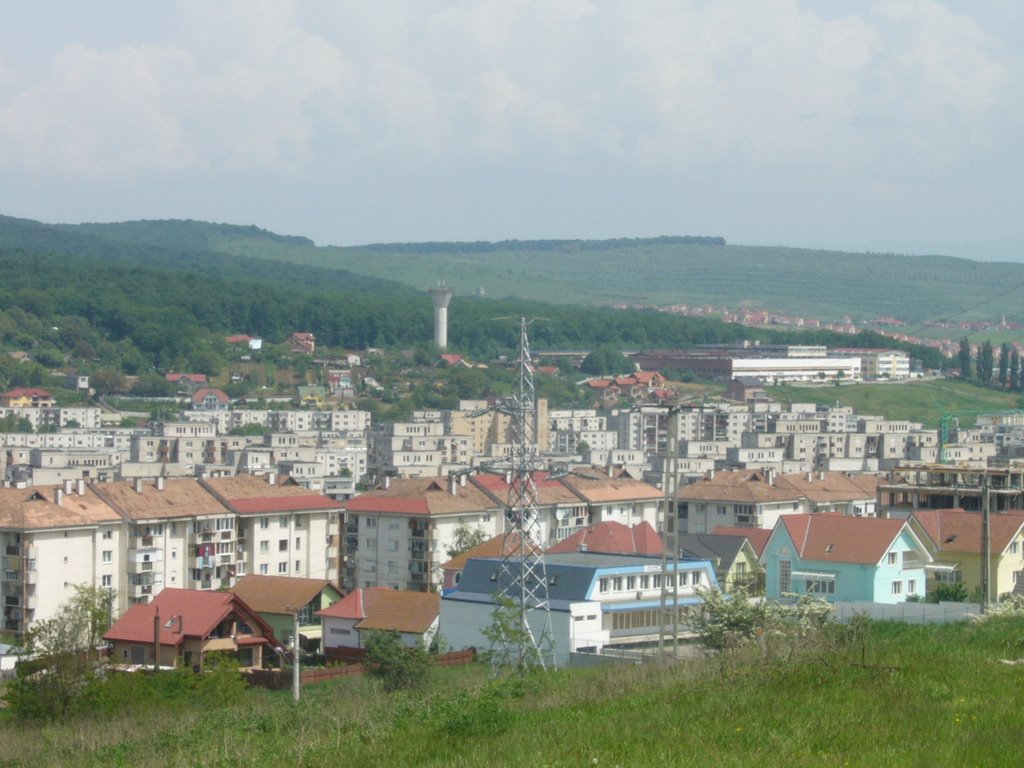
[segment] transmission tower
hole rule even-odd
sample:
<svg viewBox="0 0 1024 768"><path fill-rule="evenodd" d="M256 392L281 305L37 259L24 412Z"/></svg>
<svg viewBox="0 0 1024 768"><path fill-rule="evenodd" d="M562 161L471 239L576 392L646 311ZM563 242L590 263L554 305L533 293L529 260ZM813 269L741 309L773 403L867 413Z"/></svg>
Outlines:
<svg viewBox="0 0 1024 768"><path fill-rule="evenodd" d="M661 564L661 580L658 648L661 655L676 658L678 651L679 621L678 599L679 557L678 522L675 496L678 474L678 426L680 405L673 405L667 409L667 448L662 471L663 497L659 510L659 528L663 537Z"/></svg>
<svg viewBox="0 0 1024 768"><path fill-rule="evenodd" d="M491 648L492 663L496 666L508 665L520 669L556 667L546 567L542 545L542 533L537 504L537 488L533 474L542 468L538 462L536 440L536 404L526 319L521 317L517 384L514 392L498 409L510 416L511 450L509 458L488 464L485 470L506 475L509 489L499 575L499 590L496 596L499 603L498 611L506 610L507 614L495 622Z"/></svg>

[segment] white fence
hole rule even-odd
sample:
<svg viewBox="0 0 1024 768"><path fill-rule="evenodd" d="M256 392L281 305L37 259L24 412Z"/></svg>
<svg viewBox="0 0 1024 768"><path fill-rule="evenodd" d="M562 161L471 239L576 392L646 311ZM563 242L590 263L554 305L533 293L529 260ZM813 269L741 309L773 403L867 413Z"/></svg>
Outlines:
<svg viewBox="0 0 1024 768"><path fill-rule="evenodd" d="M924 603L910 603L886 604L856 601L835 603L836 620L846 622L856 616L862 615L873 620L899 621L911 624L939 624L965 620L974 615L980 615L981 611L980 605L976 603L943 602L938 604Z"/></svg>

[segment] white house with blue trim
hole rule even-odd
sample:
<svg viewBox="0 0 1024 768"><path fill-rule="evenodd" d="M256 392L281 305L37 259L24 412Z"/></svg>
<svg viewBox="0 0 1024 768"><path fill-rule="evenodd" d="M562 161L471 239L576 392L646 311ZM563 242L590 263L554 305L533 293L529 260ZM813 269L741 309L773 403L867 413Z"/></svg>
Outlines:
<svg viewBox="0 0 1024 768"><path fill-rule="evenodd" d="M810 594L832 602L861 601L892 604L903 602L911 595L924 595L926 588L926 566L932 559L927 549L905 520L850 517L833 514L801 514L781 517L776 524L760 558L766 573L766 596L775 600L790 595Z"/></svg>
<svg viewBox="0 0 1024 768"><path fill-rule="evenodd" d="M696 592L696 588L717 586L714 566L709 560L682 560L677 564L671 561L663 572L661 557L580 552L549 554L545 557L551 613L551 628L557 664L565 665L571 652L589 650L598 652L606 646L657 642L663 578L671 590L680 613L680 624L686 626L690 609L702 602ZM457 589L442 596L439 633L453 650L472 647L486 651L490 644L482 632L493 624L494 595L502 591L500 558L473 558L467 562ZM532 630L538 636L542 627L532 625L542 615L535 610L529 614Z"/></svg>

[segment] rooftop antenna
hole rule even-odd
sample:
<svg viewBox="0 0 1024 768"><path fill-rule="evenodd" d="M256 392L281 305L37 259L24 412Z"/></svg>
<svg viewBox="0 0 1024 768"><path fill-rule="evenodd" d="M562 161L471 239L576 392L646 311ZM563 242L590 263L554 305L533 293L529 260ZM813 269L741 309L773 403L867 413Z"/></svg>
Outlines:
<svg viewBox="0 0 1024 768"><path fill-rule="evenodd" d="M497 408L511 417L511 451L508 458L491 463L486 470L506 474L510 480L498 582L500 590L495 596L498 601L508 603L515 609L510 621L496 620L491 645L491 659L495 668L506 665L522 670L537 668L547 669L556 667L546 567L542 545L542 532L537 504L537 490L534 474L542 468L538 459L535 435L536 403L526 318L521 317L516 390Z"/></svg>

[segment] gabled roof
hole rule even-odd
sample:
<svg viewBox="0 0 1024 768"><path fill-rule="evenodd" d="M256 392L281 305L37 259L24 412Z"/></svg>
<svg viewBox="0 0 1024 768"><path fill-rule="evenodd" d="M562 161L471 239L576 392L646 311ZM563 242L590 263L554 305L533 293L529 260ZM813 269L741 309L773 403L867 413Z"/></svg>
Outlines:
<svg viewBox="0 0 1024 768"><path fill-rule="evenodd" d="M663 547L661 538L651 525L645 521L632 528L616 521L606 521L586 527L548 549L548 554L582 551L616 554L640 554L658 556L662 554Z"/></svg>
<svg viewBox="0 0 1024 768"><path fill-rule="evenodd" d="M639 500L651 500L664 498L662 492L657 488L647 483L634 479L623 473L614 478L602 477L586 478L575 472L560 481L571 489L578 497L590 503ZM604 472L604 469L595 468L594 472Z"/></svg>
<svg viewBox="0 0 1024 768"><path fill-rule="evenodd" d="M65 493L55 486L37 486L26 488L0 488L0 528L23 530L46 529L97 525L105 523L119 523L122 519L113 508L93 492L92 487L87 485L82 496L75 492ZM60 504L55 503L59 492L62 496Z"/></svg>
<svg viewBox="0 0 1024 768"><path fill-rule="evenodd" d="M196 479L164 479L162 491L152 482L135 483L124 481L94 484L91 488L126 520L148 520L200 516L228 516L232 513L224 504L212 495Z"/></svg>
<svg viewBox="0 0 1024 768"><path fill-rule="evenodd" d="M330 510L340 510L343 504L321 494L313 493L299 485L276 482L272 484L265 479L254 475L237 475L232 477L206 478L199 481L206 490L230 509L240 515L281 513L299 511Z"/></svg>
<svg viewBox="0 0 1024 768"><path fill-rule="evenodd" d="M7 398L35 397L38 398L52 399L52 394L40 388L22 387L17 387L6 392L0 393L0 397Z"/></svg>
<svg viewBox="0 0 1024 768"><path fill-rule="evenodd" d="M927 542L934 551L943 552L980 554L982 550L982 535L983 515L978 512L959 510L916 510L910 517L915 520L929 541ZM1012 512L1004 514L992 514L989 518L989 537L990 549L993 554L1003 553L1024 528L1024 513Z"/></svg>
<svg viewBox="0 0 1024 768"><path fill-rule="evenodd" d="M254 574L248 574L240 579L230 591L239 596L254 610L260 613L291 614L297 609L307 605L326 589L330 587L340 595L342 590L328 580Z"/></svg>
<svg viewBox="0 0 1024 768"><path fill-rule="evenodd" d="M714 527L711 535L743 536L750 542L757 556L760 557L772 533L772 529L739 527L737 526L723 526L719 525Z"/></svg>
<svg viewBox="0 0 1024 768"><path fill-rule="evenodd" d="M377 587L354 590L332 606L317 612L317 616L357 620L356 628L362 630L392 630L403 633L424 634L438 617L440 606L440 596L436 593L407 591Z"/></svg>
<svg viewBox="0 0 1024 768"><path fill-rule="evenodd" d="M471 514L497 510L502 506L473 483L454 483L454 490L448 477L394 479L388 488L370 491L348 500L345 504L348 511L357 512L414 515Z"/></svg>
<svg viewBox="0 0 1024 768"><path fill-rule="evenodd" d="M181 589L166 587L150 603L133 605L103 636L108 641L134 642L152 644L154 639L154 618L159 612L159 637L161 645L179 646L186 638L205 639L226 618L234 612L251 627L259 629L266 642L276 643L271 627L237 595L231 592L221 592ZM239 635L235 638L243 643L247 636ZM171 621L175 617L181 617L181 621Z"/></svg>
<svg viewBox="0 0 1024 768"><path fill-rule="evenodd" d="M218 403L226 404L230 403L230 399L226 393L219 389L213 388L199 388L191 397L192 403L200 403L210 396L214 397Z"/></svg>
<svg viewBox="0 0 1024 768"><path fill-rule="evenodd" d="M801 500L804 496L803 491L788 487L781 487L768 479L764 473L758 471L720 471L715 473L713 477L680 487L677 491L676 498L680 500L758 504Z"/></svg>
<svg viewBox="0 0 1024 768"><path fill-rule="evenodd" d="M749 542L744 536L717 534L679 534L680 556L704 560L718 560L723 570L728 570L736 560L743 548ZM751 544L751 552L755 551Z"/></svg>
<svg viewBox="0 0 1024 768"><path fill-rule="evenodd" d="M548 472L544 471L534 472L534 482L537 492L537 505L544 506L562 504L578 504L580 500L569 488L557 479L551 479ZM502 506L507 505L510 485L503 476L487 473L481 473L471 477L470 481L475 485L485 491L493 500L496 505Z"/></svg>
<svg viewBox="0 0 1024 768"><path fill-rule="evenodd" d="M782 527L788 535L801 559L819 562L851 563L877 566L900 534L906 529L916 541L917 539L905 521L900 519L882 519L826 514L800 514L781 516L776 526L776 530ZM927 554L922 544L922 553Z"/></svg>
<svg viewBox="0 0 1024 768"><path fill-rule="evenodd" d="M520 539L518 535L510 532L506 534L500 534L449 560L441 566L442 570L462 570L470 558L482 558L501 557L506 550L511 551L518 551ZM540 548L535 545L531 545L530 552L538 552Z"/></svg>
<svg viewBox="0 0 1024 768"><path fill-rule="evenodd" d="M881 476L868 474L859 474L850 475L840 472L831 471L814 473L793 473L776 475L775 486L782 489L791 489L799 492L814 503L844 502L870 499L874 500L877 495L877 487L885 481Z"/></svg>
<svg viewBox="0 0 1024 768"><path fill-rule="evenodd" d="M205 384L207 381L207 375L200 373L167 373L164 378L171 383L183 380L189 381L195 383L200 383Z"/></svg>

